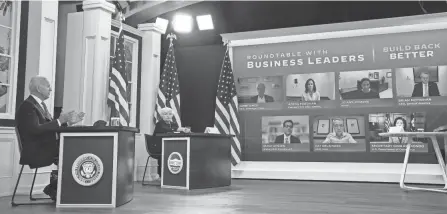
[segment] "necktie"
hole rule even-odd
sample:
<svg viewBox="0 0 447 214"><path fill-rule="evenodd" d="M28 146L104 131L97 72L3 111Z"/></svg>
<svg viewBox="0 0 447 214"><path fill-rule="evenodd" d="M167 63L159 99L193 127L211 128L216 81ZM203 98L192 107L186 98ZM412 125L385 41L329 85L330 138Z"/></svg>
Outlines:
<svg viewBox="0 0 447 214"><path fill-rule="evenodd" d="M43 102L41 103L44 109L45 113L45 117L49 118L47 119L52 119L52 117L48 110L48 109L45 103Z"/></svg>
<svg viewBox="0 0 447 214"><path fill-rule="evenodd" d="M48 109L45 103L43 102L41 103L44 109L45 113L45 117L51 120L52 120L52 117L48 110ZM57 133L55 133L56 136L56 140L60 139L59 138L59 134Z"/></svg>
<svg viewBox="0 0 447 214"><path fill-rule="evenodd" d="M423 97L425 97L429 96L428 93L428 84L423 84L424 88L423 89Z"/></svg>
<svg viewBox="0 0 447 214"><path fill-rule="evenodd" d="M285 140L285 144L289 144L290 142L290 141L289 137L286 137Z"/></svg>

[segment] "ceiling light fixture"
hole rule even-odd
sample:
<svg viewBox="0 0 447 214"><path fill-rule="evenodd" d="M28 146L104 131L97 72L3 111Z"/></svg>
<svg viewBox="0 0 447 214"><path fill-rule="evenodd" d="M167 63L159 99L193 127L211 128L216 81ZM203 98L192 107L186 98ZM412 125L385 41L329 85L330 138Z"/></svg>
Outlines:
<svg viewBox="0 0 447 214"><path fill-rule="evenodd" d="M193 20L191 16L190 15L182 14L178 14L174 16L172 24L175 31L181 33L188 33L192 31L193 24Z"/></svg>
<svg viewBox="0 0 447 214"><path fill-rule="evenodd" d="M165 34L169 23L169 21L165 19L158 17L157 16L155 23L156 27L160 29L162 32L162 34Z"/></svg>
<svg viewBox="0 0 447 214"><path fill-rule="evenodd" d="M208 14L209 15L205 15L197 16L196 18L198 25L199 30L209 30L214 29L213 20L212 21L212 16Z"/></svg>

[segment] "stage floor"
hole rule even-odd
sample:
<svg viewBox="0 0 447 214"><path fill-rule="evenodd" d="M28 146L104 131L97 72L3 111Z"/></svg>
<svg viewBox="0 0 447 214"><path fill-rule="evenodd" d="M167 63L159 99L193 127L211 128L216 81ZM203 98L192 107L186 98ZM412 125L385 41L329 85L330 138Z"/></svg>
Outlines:
<svg viewBox="0 0 447 214"><path fill-rule="evenodd" d="M148 186L142 187L140 183L135 183L135 191L134 200L127 204L113 210L103 209L56 209L55 205L23 206L12 208L10 204L10 197L0 198L0 214L44 214L48 213L73 214L81 213L148 214L219 214L223 213L234 214L244 213L255 214L284 214L288 213L295 214L301 213L306 214L321 214L325 213L336 214L433 214L445 214L447 210L447 194L427 192L406 192L400 189L398 184L352 183L293 181L240 180L239 180L233 180L232 187L209 190L200 190L188 191L160 189L160 187ZM27 197L21 195L18 199L26 199Z"/></svg>

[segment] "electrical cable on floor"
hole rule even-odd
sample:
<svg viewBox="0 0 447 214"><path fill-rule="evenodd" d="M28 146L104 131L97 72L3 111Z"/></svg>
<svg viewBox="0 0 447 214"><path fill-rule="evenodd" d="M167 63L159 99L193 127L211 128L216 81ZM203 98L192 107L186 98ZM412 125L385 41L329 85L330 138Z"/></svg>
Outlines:
<svg viewBox="0 0 447 214"><path fill-rule="evenodd" d="M421 0L418 1L420 7L424 14L428 14L428 12L424 7L424 2Z"/></svg>

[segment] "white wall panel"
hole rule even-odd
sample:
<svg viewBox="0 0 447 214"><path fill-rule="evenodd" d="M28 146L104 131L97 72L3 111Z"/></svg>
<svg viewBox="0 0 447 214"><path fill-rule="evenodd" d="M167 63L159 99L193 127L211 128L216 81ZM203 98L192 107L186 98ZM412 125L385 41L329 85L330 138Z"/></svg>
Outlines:
<svg viewBox="0 0 447 214"><path fill-rule="evenodd" d="M8 127L0 127L0 197L5 196L12 195L17 179L20 169L19 160L20 156L15 132L14 128ZM53 167L49 166L49 167L40 168L36 177L35 185L33 193L37 194L42 194L42 190L49 182L50 173ZM34 173L34 169L31 169L27 166L25 166L23 171L21 180L19 184L18 190L18 194L29 194L31 184Z"/></svg>
<svg viewBox="0 0 447 214"><path fill-rule="evenodd" d="M16 156L14 150L16 147L16 143L14 133L14 131L9 128L0 128L0 196L9 195L14 178L15 155Z"/></svg>

